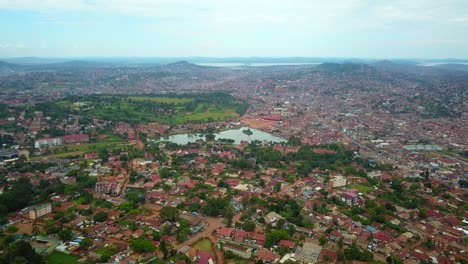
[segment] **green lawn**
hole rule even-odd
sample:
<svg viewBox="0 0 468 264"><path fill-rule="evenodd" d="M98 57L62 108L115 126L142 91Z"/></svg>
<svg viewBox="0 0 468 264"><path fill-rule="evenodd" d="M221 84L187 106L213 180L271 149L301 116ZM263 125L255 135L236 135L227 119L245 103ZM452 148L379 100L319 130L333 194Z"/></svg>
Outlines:
<svg viewBox="0 0 468 264"><path fill-rule="evenodd" d="M75 145L67 145L54 147L54 150L59 152L76 152L74 151L89 152L98 151L102 149L107 149L118 148L129 144L125 142L99 142L97 143L82 143Z"/></svg>
<svg viewBox="0 0 468 264"><path fill-rule="evenodd" d="M110 246L99 248L100 249L96 250L96 254L97 253L106 258L107 257L111 258L110 257L118 253L119 251L119 250L116 246L112 245L108 245Z"/></svg>
<svg viewBox="0 0 468 264"><path fill-rule="evenodd" d="M372 187L363 185L352 185L348 187L352 189L356 189L361 193L368 193L372 191Z"/></svg>
<svg viewBox="0 0 468 264"><path fill-rule="evenodd" d="M84 154L84 152L82 151L74 151L72 152L68 152L56 154L47 155L39 156L35 156L30 158L30 160L34 161L35 160L47 159L56 158L64 158L69 157L76 156Z"/></svg>
<svg viewBox="0 0 468 264"><path fill-rule="evenodd" d="M78 145L71 145L52 147L55 152L54 154L32 157L31 160L39 160L45 158L66 158L64 157L83 155L84 153L93 152L97 152L103 149L111 150L116 149L122 148L131 145L125 142L101 142L97 143L82 143Z"/></svg>
<svg viewBox="0 0 468 264"><path fill-rule="evenodd" d="M212 245L210 240L207 238L203 238L199 240L191 245L193 247L197 247L202 251L209 253L215 256L215 253Z"/></svg>
<svg viewBox="0 0 468 264"><path fill-rule="evenodd" d="M140 96L136 95L130 96L89 95L77 97L69 97L52 103L52 106L41 106L40 110L44 111L44 114L51 115L48 111L52 111L58 115L65 115L68 113L77 114L86 118L98 118L111 121L124 121L134 123L143 123L156 122L166 124L182 124L188 122L209 122L218 121L235 118L244 113L248 106L244 101L233 97L228 94L215 94L175 96Z"/></svg>
<svg viewBox="0 0 468 264"><path fill-rule="evenodd" d="M49 264L73 264L78 262L79 258L78 256L70 255L58 252L54 252L46 258L46 263Z"/></svg>

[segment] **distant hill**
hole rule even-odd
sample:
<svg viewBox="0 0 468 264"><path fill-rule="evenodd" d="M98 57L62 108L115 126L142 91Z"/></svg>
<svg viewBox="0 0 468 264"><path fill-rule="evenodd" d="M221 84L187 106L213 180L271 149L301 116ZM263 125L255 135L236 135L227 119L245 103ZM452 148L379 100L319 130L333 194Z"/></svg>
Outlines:
<svg viewBox="0 0 468 264"><path fill-rule="evenodd" d="M25 70L25 67L21 65L10 63L4 61L0 61L0 76L5 75L16 73L16 72Z"/></svg>
<svg viewBox="0 0 468 264"><path fill-rule="evenodd" d="M192 71L209 70L217 70L218 68L219 67L214 67L204 66L188 62L189 61L176 61L178 62L171 63L161 66L163 70L166 70L178 72L188 72Z"/></svg>
<svg viewBox="0 0 468 264"><path fill-rule="evenodd" d="M376 68L381 70L399 73L404 73L422 75L433 75L441 73L437 71L438 70L427 66L423 66L410 62L395 62L387 60L383 60L372 64L371 65Z"/></svg>
<svg viewBox="0 0 468 264"><path fill-rule="evenodd" d="M315 68L315 69L328 72L340 73L351 72L359 71L370 70L373 68L365 64L349 63L324 63L319 65Z"/></svg>
<svg viewBox="0 0 468 264"><path fill-rule="evenodd" d="M70 59L56 58L49 58L29 57L19 57L15 58L6 58L2 60L4 61L15 64L26 65L38 65L45 64L60 63L68 61L70 61Z"/></svg>
<svg viewBox="0 0 468 264"><path fill-rule="evenodd" d="M110 67L116 67L120 65L113 63L96 62L86 61L69 61L56 63L38 64L19 64L2 61L0 61L0 75L6 75L21 72L49 71L74 70L97 68Z"/></svg>

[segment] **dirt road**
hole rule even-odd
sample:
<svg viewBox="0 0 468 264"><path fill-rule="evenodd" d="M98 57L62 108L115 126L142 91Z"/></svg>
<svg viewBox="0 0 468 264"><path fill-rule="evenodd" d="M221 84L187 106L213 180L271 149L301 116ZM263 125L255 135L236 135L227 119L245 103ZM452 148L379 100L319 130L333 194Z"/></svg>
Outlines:
<svg viewBox="0 0 468 264"><path fill-rule="evenodd" d="M214 231L221 227L226 225L223 222L224 218L210 217L206 217L204 220L207 225L204 229L188 239L184 242L175 246L177 250L185 246L189 246L197 241L202 238L206 237L211 240L213 244L213 248L216 254L217 259L217 263L224 263L224 257L222 252L218 249L216 244L217 242L216 238L213 234ZM233 224L240 219L241 215L240 212L233 217Z"/></svg>

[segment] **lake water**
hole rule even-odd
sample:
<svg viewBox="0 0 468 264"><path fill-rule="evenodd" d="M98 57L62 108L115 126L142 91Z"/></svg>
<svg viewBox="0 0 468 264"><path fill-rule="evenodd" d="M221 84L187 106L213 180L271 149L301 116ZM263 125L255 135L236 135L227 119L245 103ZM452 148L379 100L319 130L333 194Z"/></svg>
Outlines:
<svg viewBox="0 0 468 264"><path fill-rule="evenodd" d="M226 130L215 134L215 140L221 138L234 140L235 144L239 144L241 141L245 141L249 142L257 140L263 141L282 142L287 141L284 139L259 130L250 128L250 132L254 133L251 135L244 134L243 131L249 129L248 127L242 127L242 128ZM205 134L200 134L187 133L183 134L179 134L168 136L169 137L160 138L160 141L168 141L182 145L195 142L196 140L201 139L205 140Z"/></svg>

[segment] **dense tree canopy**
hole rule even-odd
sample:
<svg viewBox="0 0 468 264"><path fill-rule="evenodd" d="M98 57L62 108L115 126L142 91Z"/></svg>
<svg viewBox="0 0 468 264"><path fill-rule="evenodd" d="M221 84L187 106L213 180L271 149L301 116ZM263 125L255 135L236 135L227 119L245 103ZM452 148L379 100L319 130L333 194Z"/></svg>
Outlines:
<svg viewBox="0 0 468 264"><path fill-rule="evenodd" d="M145 239L135 239L131 241L130 244L131 249L137 252L153 252L156 250L156 246L149 240Z"/></svg>
<svg viewBox="0 0 468 264"><path fill-rule="evenodd" d="M169 206L164 206L160 211L160 216L162 220L171 221L176 221L178 218L179 213L177 208Z"/></svg>
<svg viewBox="0 0 468 264"><path fill-rule="evenodd" d="M27 264L40 264L45 263L44 259L36 253L29 243L23 240L20 240L10 245L4 254L0 258L0 264L11 264L15 263L20 264L18 263Z"/></svg>

